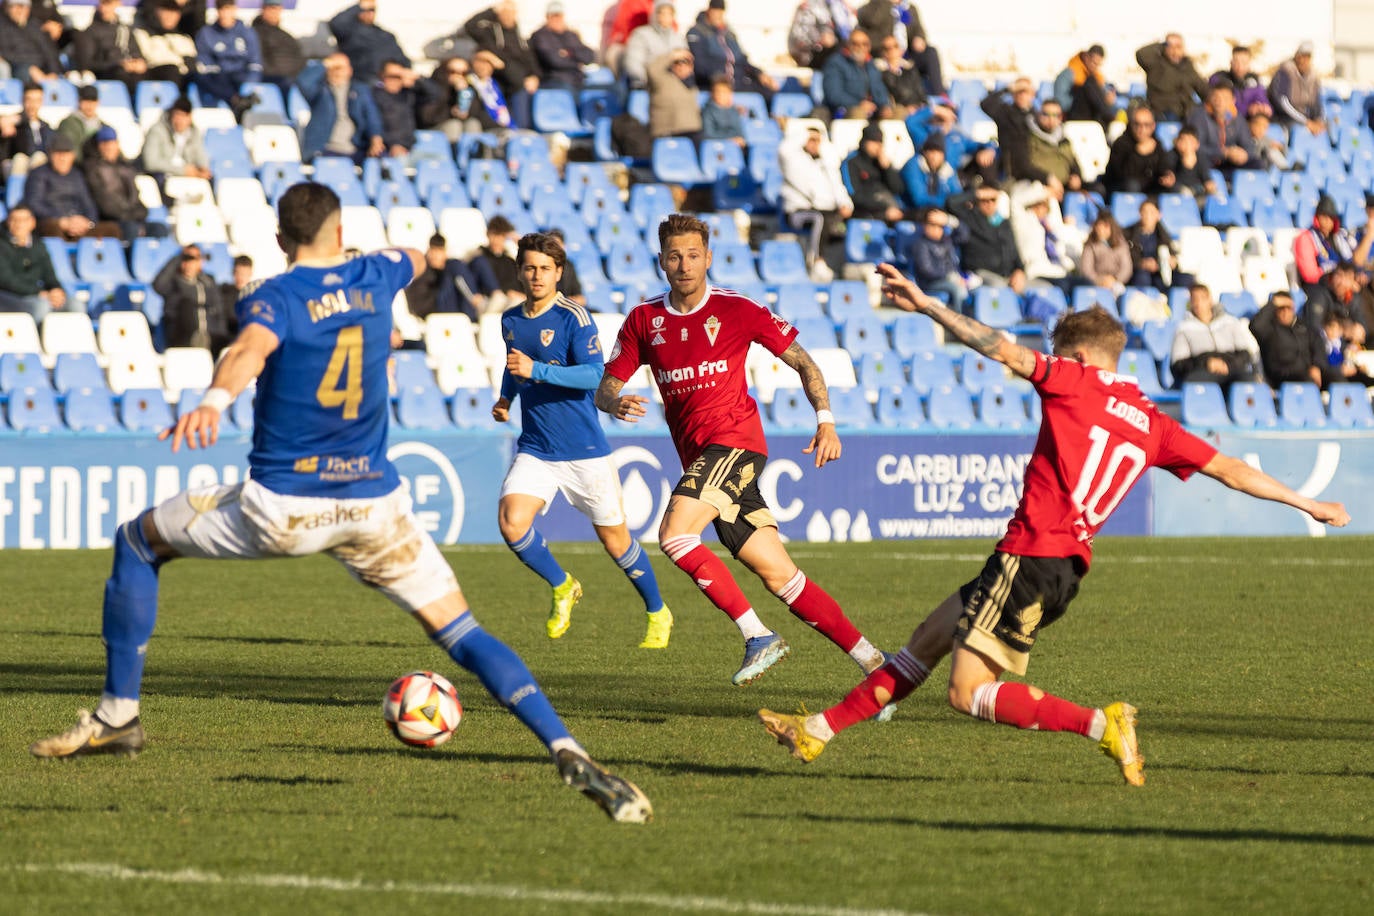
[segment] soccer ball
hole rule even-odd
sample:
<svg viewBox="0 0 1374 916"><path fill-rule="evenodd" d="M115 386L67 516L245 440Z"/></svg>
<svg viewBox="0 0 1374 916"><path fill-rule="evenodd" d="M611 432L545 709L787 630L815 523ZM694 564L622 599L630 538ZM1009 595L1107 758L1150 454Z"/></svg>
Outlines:
<svg viewBox="0 0 1374 916"><path fill-rule="evenodd" d="M449 739L461 721L462 708L455 688L444 676L429 671L416 671L401 676L392 683L383 701L383 717L389 730L403 743L415 747L435 748Z"/></svg>

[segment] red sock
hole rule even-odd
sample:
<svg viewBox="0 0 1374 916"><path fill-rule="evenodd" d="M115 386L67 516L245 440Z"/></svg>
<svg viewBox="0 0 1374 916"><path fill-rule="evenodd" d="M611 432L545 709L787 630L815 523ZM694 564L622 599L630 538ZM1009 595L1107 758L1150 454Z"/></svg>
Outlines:
<svg viewBox="0 0 1374 916"><path fill-rule="evenodd" d="M876 699L876 691L881 687L890 697L887 702L899 702L908 696L924 682L930 670L906 653L905 648L889 662L871 673L840 702L823 713L832 730L837 733L859 722L872 718L885 704ZM919 679L912 679L912 673Z"/></svg>
<svg viewBox="0 0 1374 916"><path fill-rule="evenodd" d="M848 618L835 600L819 586L808 580L799 569L794 576L777 594L786 603L793 614L824 635L842 649L847 652L854 648L863 636Z"/></svg>
<svg viewBox="0 0 1374 916"><path fill-rule="evenodd" d="M732 620L737 620L753 607L740 589L723 562L703 544L697 535L684 535L666 540L660 545L663 550L676 565L690 576L713 604L726 613Z"/></svg>
<svg viewBox="0 0 1374 916"><path fill-rule="evenodd" d="M1087 736L1096 710L1084 707L1046 693L1038 700L1033 699L1028 685L1017 682L1002 682L995 696L995 721L1023 729L1034 729L1046 731L1068 731Z"/></svg>

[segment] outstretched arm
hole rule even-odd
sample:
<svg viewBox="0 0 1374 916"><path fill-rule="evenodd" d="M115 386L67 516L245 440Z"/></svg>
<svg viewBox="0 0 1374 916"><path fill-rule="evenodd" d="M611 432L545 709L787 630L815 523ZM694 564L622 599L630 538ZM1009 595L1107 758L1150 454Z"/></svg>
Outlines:
<svg viewBox="0 0 1374 916"><path fill-rule="evenodd" d="M1005 365L1020 377L1029 378L1035 369L1035 354L1030 350L1007 339L1003 333L947 307L939 300L922 292L917 285L891 264L880 264L877 269L883 280L883 292L896 306L905 310L924 314L941 325L955 338L972 349Z"/></svg>
<svg viewBox="0 0 1374 916"><path fill-rule="evenodd" d="M1230 488L1258 498L1283 503L1306 513L1315 520L1336 527L1343 527L1349 523L1350 517L1343 504L1336 502L1323 502L1302 496L1271 476L1232 456L1218 453L1201 470L1203 474L1216 480Z"/></svg>
<svg viewBox="0 0 1374 916"><path fill-rule="evenodd" d="M797 372L801 379L804 391L809 402L817 414L817 431L803 453L809 454L815 453L815 464L817 468L840 457L842 448L835 426L834 418L831 412L827 386L820 369L808 352L794 340L779 358Z"/></svg>
<svg viewBox="0 0 1374 916"><path fill-rule="evenodd" d="M594 403L597 408L617 418L630 422L638 422L638 419L646 414L647 399L639 395L621 395L625 382L608 373L604 373L594 396Z"/></svg>
<svg viewBox="0 0 1374 916"><path fill-rule="evenodd" d="M163 430L159 435L160 440L172 439L172 452L177 452L183 439L190 448L207 447L217 442L219 421L222 412L263 370L267 358L278 346L279 340L276 334L259 324L248 324L240 333L231 346L226 349L214 373L211 386L196 409L181 416L174 426Z"/></svg>

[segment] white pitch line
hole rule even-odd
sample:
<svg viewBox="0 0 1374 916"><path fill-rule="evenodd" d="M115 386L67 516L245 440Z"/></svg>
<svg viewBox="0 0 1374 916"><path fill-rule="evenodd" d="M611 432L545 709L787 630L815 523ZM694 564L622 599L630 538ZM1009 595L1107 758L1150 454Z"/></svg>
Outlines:
<svg viewBox="0 0 1374 916"><path fill-rule="evenodd" d="M715 912L756 914L760 916L930 916L912 911L744 901L710 897L690 897L629 893L622 894L495 885L390 881L374 882L290 874L252 873L226 875L194 869L164 871L132 868L112 863L30 863L0 866L2 870L34 874L57 873L114 881L139 881L179 885L205 885L274 888L345 893L399 893L484 899L543 902L563 905L632 907L691 912Z"/></svg>
<svg viewBox="0 0 1374 916"><path fill-rule="evenodd" d="M1096 561L1110 565L1126 564L1145 565L1154 564L1174 566L1183 565L1235 565L1235 560L1221 557L1195 556L1145 556L1105 557L1098 555ZM915 562L937 562L980 563L986 560L992 547L989 542L989 550L978 553L906 553L890 551L865 551L864 558L875 560L897 560ZM1271 566L1330 567L1366 566L1369 559L1273 557L1263 559L1263 564ZM481 544L467 545L457 544L442 547L443 552L450 555L497 553L510 552L504 545ZM794 559L832 559L835 555L823 547L792 545L787 549ZM558 546L559 552L580 555L602 554L605 550L598 544L563 543Z"/></svg>

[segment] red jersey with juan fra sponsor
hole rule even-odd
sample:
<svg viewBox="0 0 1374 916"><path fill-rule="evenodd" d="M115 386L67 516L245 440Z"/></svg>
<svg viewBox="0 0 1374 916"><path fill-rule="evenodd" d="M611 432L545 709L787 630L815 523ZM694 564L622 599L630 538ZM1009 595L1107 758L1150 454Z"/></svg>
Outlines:
<svg viewBox="0 0 1374 916"><path fill-rule="evenodd" d="M997 550L1017 555L1047 557L1079 557L1085 572L1090 563L1093 537L1148 467L1159 467L1185 480L1208 463L1218 450L1182 428L1175 420L1163 413L1142 393L1134 380L1072 360L1036 353L1036 366L1030 379L1042 399L1043 419L1037 441L1025 473L1023 496Z"/></svg>
<svg viewBox="0 0 1374 916"><path fill-rule="evenodd" d="M757 404L749 395L746 363L751 343L758 343L777 356L785 351L798 334L791 325L751 299L731 290L709 286L701 303L685 314L667 306L668 292L645 301L631 310L622 326L605 372L627 382L641 365L647 364L663 398L666 420L684 468L712 443L766 454L767 449Z"/></svg>

